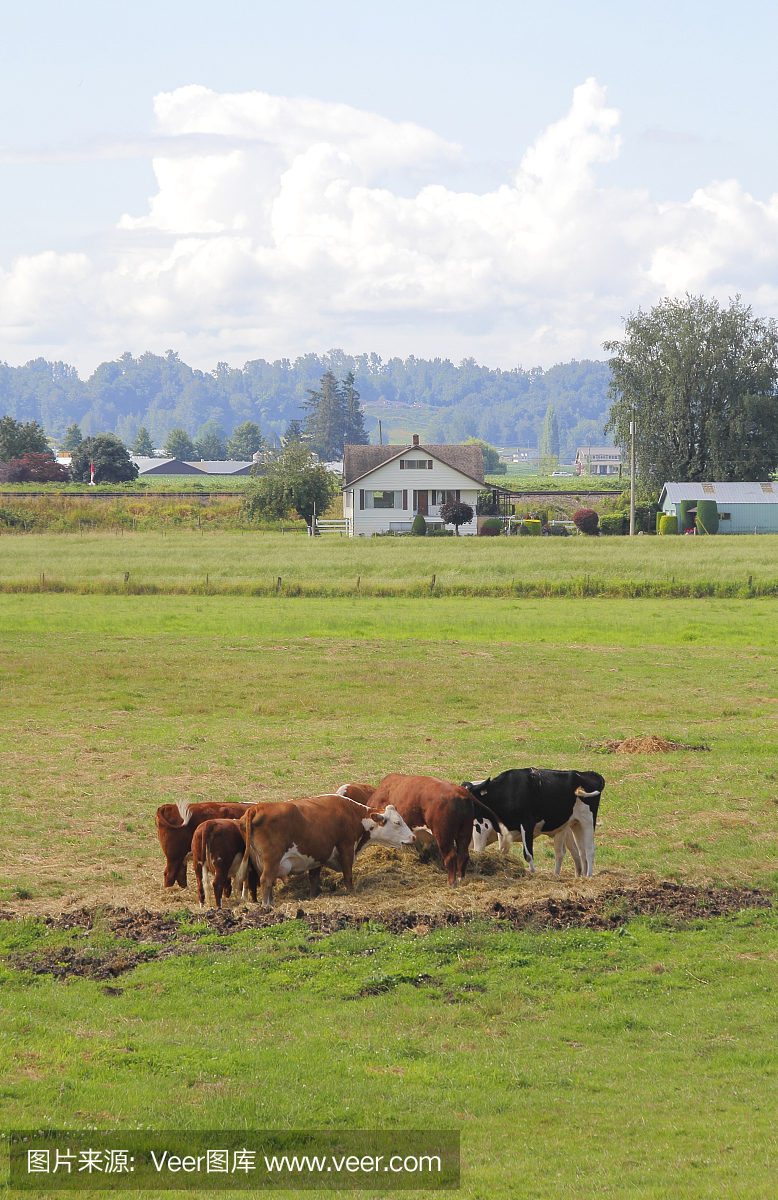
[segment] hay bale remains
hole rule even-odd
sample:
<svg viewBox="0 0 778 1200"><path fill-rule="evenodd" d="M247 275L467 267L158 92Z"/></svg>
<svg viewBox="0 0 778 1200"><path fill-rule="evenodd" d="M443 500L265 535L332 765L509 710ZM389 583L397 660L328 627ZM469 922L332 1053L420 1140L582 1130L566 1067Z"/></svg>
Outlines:
<svg viewBox="0 0 778 1200"><path fill-rule="evenodd" d="M710 747L704 744L700 745L690 745L674 742L655 735L632 737L620 740L614 739L608 739L603 742L594 744L593 748L606 753L647 754L672 752L677 751L709 751Z"/></svg>

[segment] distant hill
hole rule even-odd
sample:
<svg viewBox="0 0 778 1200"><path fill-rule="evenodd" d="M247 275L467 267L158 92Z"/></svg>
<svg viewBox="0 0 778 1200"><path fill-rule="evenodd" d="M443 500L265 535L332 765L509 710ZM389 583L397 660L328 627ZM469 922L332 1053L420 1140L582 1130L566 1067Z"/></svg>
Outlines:
<svg viewBox="0 0 778 1200"><path fill-rule="evenodd" d="M434 443L457 442L474 435L499 445L537 446L546 406L553 403L559 420L562 461L572 461L576 446L590 441L603 444L602 428L606 418L609 369L605 362L585 361L559 364L548 370L493 370L468 359L457 365L442 359L393 358L384 363L376 354L350 356L338 349L322 355L308 354L292 360L253 360L238 369L221 362L212 373L190 368L173 350L162 356L146 353L135 359L128 352L115 361L102 363L86 381L71 366L38 358L17 369L0 363L0 412L21 421L38 420L54 438L62 435L67 425L77 422L85 436L101 431L114 431L129 444L142 424L160 446L172 427L183 427L193 437L207 421L216 421L227 434L247 419L259 423L265 435L282 434L290 420L301 418L308 388L314 388L328 367L341 377L353 369L366 411L366 424L377 441L378 419L382 421L384 440L401 441L415 431Z"/></svg>

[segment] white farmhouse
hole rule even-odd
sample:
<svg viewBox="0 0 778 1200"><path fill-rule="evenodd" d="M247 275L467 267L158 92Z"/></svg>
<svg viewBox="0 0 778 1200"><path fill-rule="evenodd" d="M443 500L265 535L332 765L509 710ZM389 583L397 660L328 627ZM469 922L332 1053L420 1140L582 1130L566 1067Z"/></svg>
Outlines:
<svg viewBox="0 0 778 1200"><path fill-rule="evenodd" d="M412 446L347 445L344 452L343 473L343 510L350 536L370 536L375 533L410 531L414 517L418 514L424 515L428 527L444 528L439 511L444 501L461 500L473 509L473 521L460 527L460 534L477 535L476 505L479 491L484 489L483 458L479 445L420 445L418 436L414 434Z"/></svg>

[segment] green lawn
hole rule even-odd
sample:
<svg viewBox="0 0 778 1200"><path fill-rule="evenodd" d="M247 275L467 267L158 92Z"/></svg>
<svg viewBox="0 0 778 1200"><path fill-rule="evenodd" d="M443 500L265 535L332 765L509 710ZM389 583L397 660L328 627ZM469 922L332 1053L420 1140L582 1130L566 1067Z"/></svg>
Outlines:
<svg viewBox="0 0 778 1200"><path fill-rule="evenodd" d="M0 595L0 806L0 905L23 918L0 923L0 1071L5 1127L200 1128L459 1128L462 1132L462 1195L479 1199L609 1196L650 1200L772 1196L775 1158L776 912L772 909L685 923L641 917L618 930L516 931L479 918L497 898L511 906L547 896L605 903L605 895L655 877L691 885L777 888L778 654L773 600L677 600L343 599ZM375 913L372 926L320 936L295 919L268 930L217 936L190 914L194 893L164 894L152 812L174 797L272 800L333 789L348 778L375 781L390 769L470 779L520 765L592 767L606 775L594 881L574 884L568 861L561 882L553 882L550 843L539 837L537 877L487 851L457 895L448 895L440 867L417 864L412 852L359 859L355 898L327 888L321 901L309 902L301 881L278 893L283 911ZM91 934L56 932L41 916L101 904L180 913L183 954L148 961L111 982L76 977L62 983L12 966L14 956L72 946L97 954L129 947L99 919ZM285 542L244 538L320 570L324 555L353 571L351 553L392 565L391 547L305 543L299 560ZM394 934L381 930L380 915L393 907L424 913L452 908L477 918L466 926ZM607 738L649 733L711 749L647 756L601 754L595 746ZM74 548L60 570L85 571L79 539L0 539L1 555L47 542ZM105 569L115 541L83 539L98 569ZM242 539L212 538L226 572ZM173 555L150 563L160 578L187 565ZM490 561L492 544L465 547L471 565ZM689 556L720 554L719 543L694 543ZM772 539L736 539L766 555ZM180 536L165 552L199 544Z"/></svg>
<svg viewBox="0 0 778 1200"><path fill-rule="evenodd" d="M509 591L523 587L571 587L586 592L647 585L666 590L711 586L741 591L744 596L758 589L778 591L778 537L749 535L711 538L530 538L352 539L328 536L316 538L275 533L175 531L164 537L161 533L0 536L0 590L33 587L88 589L157 587L160 591L206 588L232 590L275 589L280 576L283 591L301 590L324 595L365 593L430 591L434 574L437 592Z"/></svg>

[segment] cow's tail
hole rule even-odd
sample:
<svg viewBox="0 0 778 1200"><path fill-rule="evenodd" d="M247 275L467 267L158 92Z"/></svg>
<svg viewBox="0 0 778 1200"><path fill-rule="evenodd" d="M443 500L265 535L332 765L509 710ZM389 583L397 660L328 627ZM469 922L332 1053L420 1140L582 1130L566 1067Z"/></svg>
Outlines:
<svg viewBox="0 0 778 1200"><path fill-rule="evenodd" d="M191 817L191 807L189 801L184 799L176 800L176 805L183 825L187 825Z"/></svg>
<svg viewBox="0 0 778 1200"><path fill-rule="evenodd" d="M510 832L489 806L471 792L470 794L475 803L484 809L492 823L497 834L498 846L500 851L505 854L510 853L512 842Z"/></svg>
<svg viewBox="0 0 778 1200"><path fill-rule="evenodd" d="M238 827L244 838L245 846L243 858L234 878L235 886L242 888L248 879L251 857L251 837L256 809L253 805L246 812L238 823ZM263 818L261 813L256 813L256 824L261 824ZM245 820L245 833L242 827Z"/></svg>
<svg viewBox="0 0 778 1200"><path fill-rule="evenodd" d="M601 795L600 791L585 792L581 786L575 790L575 795L579 798L584 800L593 799Z"/></svg>

